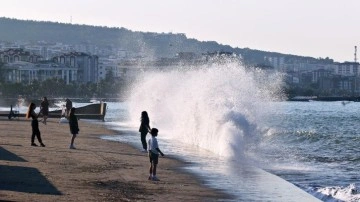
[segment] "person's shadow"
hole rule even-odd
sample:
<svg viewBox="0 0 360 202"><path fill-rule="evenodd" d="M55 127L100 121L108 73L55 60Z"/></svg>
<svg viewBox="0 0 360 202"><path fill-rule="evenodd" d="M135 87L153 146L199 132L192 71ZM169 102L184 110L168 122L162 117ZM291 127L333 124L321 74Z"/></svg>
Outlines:
<svg viewBox="0 0 360 202"><path fill-rule="evenodd" d="M0 148L0 190L4 190L20 192L34 193L52 195L61 195L61 192L57 190L57 188L53 185L40 173L38 169L29 167L17 166L2 165L1 161L10 161L27 162L26 160L7 150L1 147Z"/></svg>

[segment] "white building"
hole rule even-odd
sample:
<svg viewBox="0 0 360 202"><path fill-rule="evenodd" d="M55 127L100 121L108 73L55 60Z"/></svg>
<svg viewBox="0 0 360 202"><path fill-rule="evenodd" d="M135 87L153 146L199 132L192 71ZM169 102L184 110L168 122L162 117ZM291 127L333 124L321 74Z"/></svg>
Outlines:
<svg viewBox="0 0 360 202"><path fill-rule="evenodd" d="M63 79L68 85L71 82L77 82L77 68L67 66L62 64L50 63L51 62L45 63L33 63L21 61L11 63L7 63L4 68L5 81L13 83L24 83L29 84L35 80L42 81L53 78Z"/></svg>
<svg viewBox="0 0 360 202"><path fill-rule="evenodd" d="M270 66L273 66L275 70L280 71L284 71L285 65L285 61L284 57L268 57L264 58L272 65Z"/></svg>
<svg viewBox="0 0 360 202"><path fill-rule="evenodd" d="M336 64L335 73L335 74L345 76L359 76L359 63L351 62L343 62L345 63L340 63Z"/></svg>

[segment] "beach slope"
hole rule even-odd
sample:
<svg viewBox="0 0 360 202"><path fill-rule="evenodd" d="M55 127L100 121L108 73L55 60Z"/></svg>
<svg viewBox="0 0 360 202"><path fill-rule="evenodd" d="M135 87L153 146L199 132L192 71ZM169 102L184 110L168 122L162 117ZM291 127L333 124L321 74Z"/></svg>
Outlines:
<svg viewBox="0 0 360 202"><path fill-rule="evenodd" d="M108 130L99 124L91 124L83 121L79 121L80 133L74 142L77 149L69 149L70 135L68 124L59 124L57 119L48 119L47 125L39 123L43 141L46 147L30 147L31 128L30 121L23 118L16 120L10 120L3 118L0 122L0 200L7 201L213 201L229 199L226 195L217 190L210 189L204 186L201 180L181 170L182 163L174 159L164 158L159 159L158 176L161 181L155 182L147 180L149 164L147 154L143 153L129 145L117 142L113 142L100 139L100 135L114 135L115 131Z"/></svg>

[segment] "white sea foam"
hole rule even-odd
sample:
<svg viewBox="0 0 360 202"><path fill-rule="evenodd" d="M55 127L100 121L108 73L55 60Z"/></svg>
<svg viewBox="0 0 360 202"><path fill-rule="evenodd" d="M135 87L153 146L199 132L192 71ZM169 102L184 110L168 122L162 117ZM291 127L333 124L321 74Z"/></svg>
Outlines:
<svg viewBox="0 0 360 202"><path fill-rule="evenodd" d="M349 186L343 187L338 186L334 187L327 187L316 189L315 189L313 194L319 198L325 201L339 201L356 202L360 201L360 197L359 188L354 184L350 184Z"/></svg>
<svg viewBox="0 0 360 202"><path fill-rule="evenodd" d="M238 64L232 63L223 63L225 64L207 65L200 67L181 69L165 72L155 72L143 74L132 90L129 103L130 117L135 125L139 124L141 111L148 111L151 121L151 126L159 128L162 135L209 150L220 156L235 159L244 154L246 142L260 132L262 120L267 114L267 110L271 104L270 100L278 98L280 86L282 79L280 75L257 69L248 69Z"/></svg>

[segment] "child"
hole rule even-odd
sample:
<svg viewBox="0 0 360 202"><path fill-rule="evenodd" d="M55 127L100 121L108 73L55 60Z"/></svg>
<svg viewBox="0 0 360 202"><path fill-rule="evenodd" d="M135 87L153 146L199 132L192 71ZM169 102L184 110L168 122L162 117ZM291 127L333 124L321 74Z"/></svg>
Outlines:
<svg viewBox="0 0 360 202"><path fill-rule="evenodd" d="M70 131L72 135L71 143L70 145L70 149L77 149L74 146L74 141L79 131L78 122L77 116L75 114L75 109L73 106L70 111L69 120Z"/></svg>
<svg viewBox="0 0 360 202"><path fill-rule="evenodd" d="M28 118L28 120L31 116L32 120L31 124L32 128L31 145L32 146L37 146L34 141L35 141L35 136L36 136L39 142L42 147L46 147L45 146L42 141L41 136L41 134L39 128L38 120L38 116L35 112L36 105L34 103L30 103L26 114L26 118Z"/></svg>
<svg viewBox="0 0 360 202"><path fill-rule="evenodd" d="M164 155L159 148L158 143L156 136L158 135L158 129L154 128L152 128L150 132L152 136L149 140L148 142L149 150L149 157L151 165L150 166L149 172L150 174L148 180L159 181L160 181L156 176L156 169L158 162L158 160L159 152L163 157Z"/></svg>

